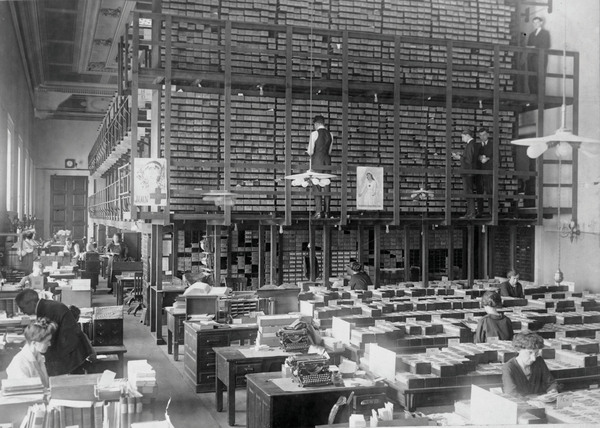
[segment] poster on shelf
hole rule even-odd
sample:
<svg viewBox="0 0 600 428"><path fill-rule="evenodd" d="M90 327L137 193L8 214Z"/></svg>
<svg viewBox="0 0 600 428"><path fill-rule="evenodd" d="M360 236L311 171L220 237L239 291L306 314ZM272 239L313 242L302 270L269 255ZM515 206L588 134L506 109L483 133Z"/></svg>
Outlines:
<svg viewBox="0 0 600 428"><path fill-rule="evenodd" d="M358 210L383 210L383 199L384 191L383 187L384 171L382 167L357 167L357 176L356 181L357 185L356 196L356 206Z"/></svg>
<svg viewBox="0 0 600 428"><path fill-rule="evenodd" d="M134 158L133 163L134 204L138 206L166 207L167 203L167 176L166 159L162 158Z"/></svg>

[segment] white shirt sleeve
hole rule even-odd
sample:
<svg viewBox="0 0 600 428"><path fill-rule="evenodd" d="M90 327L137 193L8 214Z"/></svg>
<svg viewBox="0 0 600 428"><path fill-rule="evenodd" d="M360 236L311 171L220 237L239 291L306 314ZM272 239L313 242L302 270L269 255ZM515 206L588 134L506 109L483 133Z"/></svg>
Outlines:
<svg viewBox="0 0 600 428"><path fill-rule="evenodd" d="M318 131L312 131L310 137L308 147L306 151L306 153L310 156L312 156L314 152L315 144L315 143L318 138Z"/></svg>

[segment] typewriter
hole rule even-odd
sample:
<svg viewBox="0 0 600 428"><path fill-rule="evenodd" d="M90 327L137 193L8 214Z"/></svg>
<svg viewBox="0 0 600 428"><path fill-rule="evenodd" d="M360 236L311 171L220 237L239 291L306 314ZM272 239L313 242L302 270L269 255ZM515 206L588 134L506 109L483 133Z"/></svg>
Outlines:
<svg viewBox="0 0 600 428"><path fill-rule="evenodd" d="M288 357L286 360L286 364L292 368L292 374L301 387L310 386L323 386L332 384L332 374L329 370L329 358L325 356L316 354L304 354Z"/></svg>
<svg viewBox="0 0 600 428"><path fill-rule="evenodd" d="M278 330L276 334L279 339L282 349L288 352L306 352L310 346L310 342L309 340L307 328L291 329L287 328L283 328Z"/></svg>

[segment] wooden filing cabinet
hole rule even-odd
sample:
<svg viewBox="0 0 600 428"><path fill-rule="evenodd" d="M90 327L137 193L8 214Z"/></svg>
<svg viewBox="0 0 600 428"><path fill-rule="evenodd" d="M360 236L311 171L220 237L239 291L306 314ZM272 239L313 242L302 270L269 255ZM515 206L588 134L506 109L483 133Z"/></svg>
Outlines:
<svg viewBox="0 0 600 428"><path fill-rule="evenodd" d="M215 391L216 381L216 361L213 347L231 346L231 344L248 345L254 344L257 334L257 325L243 326L239 325L216 329L201 329L199 323L189 322L184 322L184 366L185 378L197 392L210 392ZM240 386L244 383L243 374L240 378Z"/></svg>

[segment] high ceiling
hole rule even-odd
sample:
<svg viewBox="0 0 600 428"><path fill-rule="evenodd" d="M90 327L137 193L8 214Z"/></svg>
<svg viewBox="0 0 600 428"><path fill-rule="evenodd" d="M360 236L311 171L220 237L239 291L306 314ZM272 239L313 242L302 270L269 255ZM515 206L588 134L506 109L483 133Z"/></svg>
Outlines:
<svg viewBox="0 0 600 428"><path fill-rule="evenodd" d="M116 60L119 39L122 35L128 18L136 3L131 0L32 0L32 1L10 1L12 15L26 68L27 77L33 96L36 117L87 120L97 120L103 117L117 88L117 65Z"/></svg>

